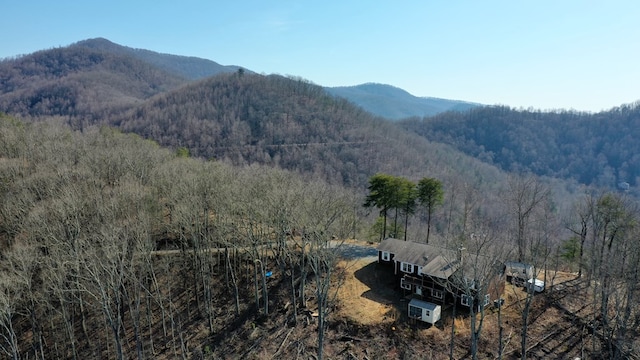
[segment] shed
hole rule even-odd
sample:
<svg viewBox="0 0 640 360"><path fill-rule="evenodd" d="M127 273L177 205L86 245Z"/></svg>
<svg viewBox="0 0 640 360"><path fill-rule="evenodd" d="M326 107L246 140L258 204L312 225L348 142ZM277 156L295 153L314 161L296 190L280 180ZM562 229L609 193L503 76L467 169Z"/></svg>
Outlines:
<svg viewBox="0 0 640 360"><path fill-rule="evenodd" d="M519 279L523 282L533 277L534 277L534 268L532 265L518 262L509 261L505 263L505 269L507 277L513 280Z"/></svg>
<svg viewBox="0 0 640 360"><path fill-rule="evenodd" d="M432 324L434 324L441 319L441 306L439 305L423 301L416 299L412 299L408 305L408 314L409 318L415 319Z"/></svg>

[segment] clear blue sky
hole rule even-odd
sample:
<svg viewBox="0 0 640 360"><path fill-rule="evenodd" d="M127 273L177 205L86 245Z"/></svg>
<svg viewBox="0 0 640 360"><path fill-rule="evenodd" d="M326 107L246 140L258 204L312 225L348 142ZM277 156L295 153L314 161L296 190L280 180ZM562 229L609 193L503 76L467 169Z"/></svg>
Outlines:
<svg viewBox="0 0 640 360"><path fill-rule="evenodd" d="M239 65L256 72L299 76L322 86L340 86L374 82L394 85L417 95L538 109L569 109L596 111L640 100L640 1L539 0L399 1L352 0L296 1L279 0L229 1L101 0L59 1L2 0L0 28L0 58L30 53L38 50L67 45L88 38L103 37L122 45L173 54L202 57L227 65Z"/></svg>

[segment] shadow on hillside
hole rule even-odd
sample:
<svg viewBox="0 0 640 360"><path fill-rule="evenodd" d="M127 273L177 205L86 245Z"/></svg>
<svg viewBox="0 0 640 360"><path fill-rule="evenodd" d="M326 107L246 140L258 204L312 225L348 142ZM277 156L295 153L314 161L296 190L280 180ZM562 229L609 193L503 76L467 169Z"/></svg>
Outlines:
<svg viewBox="0 0 640 360"><path fill-rule="evenodd" d="M340 250L341 256L345 259L350 260L364 258L368 258L377 259L378 254L378 250L375 248L367 246L348 244L344 244L340 245Z"/></svg>
<svg viewBox="0 0 640 360"><path fill-rule="evenodd" d="M365 292L361 296L376 302L387 305L397 303L400 297L399 295L394 289L396 285L396 279L393 274L391 269L377 263L377 262L373 262L354 272L355 277L364 284L368 286L371 289Z"/></svg>

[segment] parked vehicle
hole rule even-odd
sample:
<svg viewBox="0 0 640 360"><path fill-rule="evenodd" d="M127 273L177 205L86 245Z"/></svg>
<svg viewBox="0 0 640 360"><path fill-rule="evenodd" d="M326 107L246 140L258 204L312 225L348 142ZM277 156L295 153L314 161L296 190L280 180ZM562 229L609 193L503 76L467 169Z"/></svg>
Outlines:
<svg viewBox="0 0 640 360"><path fill-rule="evenodd" d="M544 281L537 279L532 278L527 281L527 289L531 290L532 288L534 292L539 293L545 290L545 285Z"/></svg>

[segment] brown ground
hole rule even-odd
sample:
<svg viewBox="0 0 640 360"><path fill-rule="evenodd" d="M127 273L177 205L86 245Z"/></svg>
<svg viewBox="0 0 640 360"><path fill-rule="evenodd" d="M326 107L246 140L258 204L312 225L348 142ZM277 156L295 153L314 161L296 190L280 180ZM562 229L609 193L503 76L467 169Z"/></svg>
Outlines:
<svg viewBox="0 0 640 360"><path fill-rule="evenodd" d="M327 359L448 359L452 325L455 324L454 359L469 358L469 316L458 315L454 320L449 310L443 312L443 319L438 326L409 322L406 316L406 301L397 289L397 281L388 268L378 265L374 257L342 262L336 272L343 283L336 296L336 304L329 316L323 350ZM308 309L300 309L294 325L290 303L290 285L285 276L274 276L269 285L270 313L268 317L263 316L252 302L242 304L240 314L236 316L233 304L233 295L224 284L224 277L220 273L216 278L214 332L209 334L203 316L197 316L197 305L179 306L172 314L182 332L171 332L171 321L167 321L169 331L164 335L159 308L152 313L154 327L143 336L155 339L153 349L145 348L148 358L161 359L313 359L317 350L317 318L313 316L315 306L313 297L309 298ZM589 303L583 282L572 280L574 275L560 272L555 281L559 286L535 297L529 320L527 359L547 359L598 358L599 341L593 342L588 330L590 310L582 305ZM503 337L505 345L504 359L520 359L520 337L522 300L526 294L523 290L507 284L504 296L506 302L502 309ZM497 310L486 311L479 347L479 359L496 359L499 334ZM192 297L190 287L174 283L190 278L181 261L176 260L161 273L164 291L176 292L171 299L187 299ZM91 334L94 343L110 344L110 333L104 329L103 318L89 319L89 326L97 331ZM252 273L254 269L250 266L238 275L247 283L240 290L243 299L253 299ZM135 355L132 329L127 329L125 350L128 358ZM98 358L109 358L113 351L105 351ZM313 294L313 283L310 279L308 293ZM87 339L79 338L78 344L87 344ZM93 355L84 351L82 355ZM595 348L596 354L589 354Z"/></svg>
<svg viewBox="0 0 640 360"><path fill-rule="evenodd" d="M345 268L344 282L341 287L338 294L338 299L340 306L339 315L348 318L357 323L364 325L368 325L386 323L391 323L398 319L398 313L393 300L397 296L392 289L393 285L389 283L388 278L377 269L377 263L369 260L356 260L348 262L344 261L340 263L340 266ZM375 286L383 284L387 286Z"/></svg>
<svg viewBox="0 0 640 360"><path fill-rule="evenodd" d="M353 323L374 327L390 328L396 337L402 337L406 342L411 340L402 334L407 331L413 331L413 335L430 342L432 350L435 344L440 345L440 351L432 354L434 358L444 357L448 359L448 350L452 320L450 311L443 311L443 321L436 328L423 324L409 324L406 318L406 302L401 300L401 295L394 290L394 279L387 268L381 267L375 260L367 259L342 263L345 270L344 281L338 295L339 307L336 317L342 317ZM529 320L527 347L527 358L534 359L589 357L589 353L592 348L591 337L585 330L586 312L582 304L590 303L586 297L585 284L575 280L576 274L561 272L547 272L547 288L545 292L536 296L532 305ZM526 291L507 283L504 294L505 304L502 309L503 337L505 344L504 354L506 359L520 359L522 316L522 312ZM497 356L499 330L497 309L486 311L480 344L481 354L480 358L493 358ZM467 357L470 331L468 315L455 318L456 334L456 358ZM554 288L550 288L553 275ZM544 274L540 273L539 278L544 280Z"/></svg>

